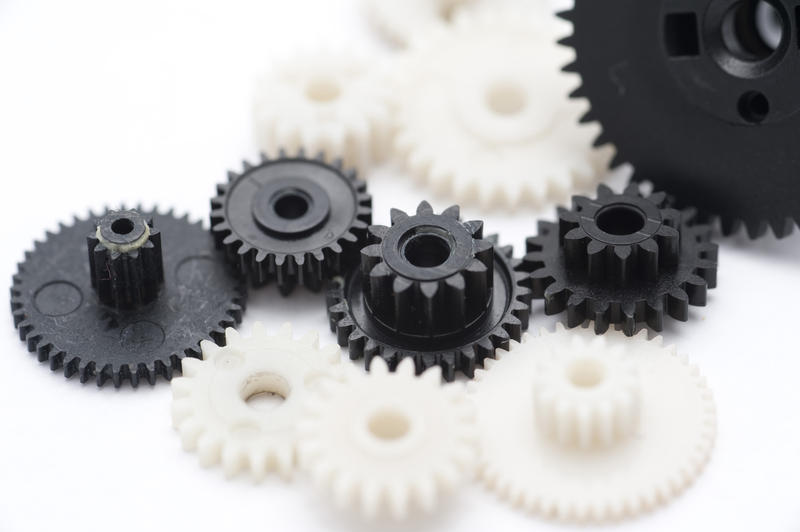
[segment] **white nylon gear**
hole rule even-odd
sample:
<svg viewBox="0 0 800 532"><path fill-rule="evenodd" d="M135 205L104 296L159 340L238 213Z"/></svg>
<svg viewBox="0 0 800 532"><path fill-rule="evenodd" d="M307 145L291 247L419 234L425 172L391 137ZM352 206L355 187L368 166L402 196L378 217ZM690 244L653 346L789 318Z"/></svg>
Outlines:
<svg viewBox="0 0 800 532"><path fill-rule="evenodd" d="M498 361L487 359L485 370L476 371L476 381L469 387L478 410L478 423L482 438L481 476L487 486L515 505L549 518L570 521L604 521L630 517L664 503L684 491L702 471L710 456L716 435L716 413L711 393L697 369L671 347L665 347L660 337L648 342L646 331L630 339L617 330L598 336L586 328L567 330L559 325L554 333L543 331L540 337L528 338L521 344L512 342L512 351L498 351Z"/></svg>
<svg viewBox="0 0 800 532"><path fill-rule="evenodd" d="M367 15L371 22L389 41L399 46L407 46L417 35L446 24L456 9L463 5L468 5L478 0L364 0Z"/></svg>
<svg viewBox="0 0 800 532"><path fill-rule="evenodd" d="M429 369L419 377L414 376L414 361L409 358L402 361L392 374L382 358L374 357L369 375L352 370L344 381L327 381L315 391L299 429L301 436L300 454L301 466L308 471L318 486L331 492L335 504L340 507L359 506L364 517L371 518L386 512L395 519L404 519L412 509L432 511L441 495L450 491L473 472L478 456L473 407L462 386L442 383L439 367Z"/></svg>
<svg viewBox="0 0 800 532"><path fill-rule="evenodd" d="M596 123L579 124L579 117L588 110L588 102L568 98L568 94L581 83L577 75L560 72L560 67L570 61L573 52L554 43L564 26L550 13L535 5L525 9L481 9L459 13L451 27L432 33L409 52L396 79L397 130L393 147L414 177L429 184L439 194L448 196L463 205L512 209L524 204L538 206L547 200L563 201L578 190L587 189L604 173L612 154L611 148L594 149L592 145L600 130Z"/></svg>
<svg viewBox="0 0 800 532"><path fill-rule="evenodd" d="M252 337L244 338L234 329L226 329L226 347L220 347L209 341L202 342L203 361L187 357L183 362L183 377L172 380L172 419L186 451L197 451L200 464L205 467L222 464L225 475L229 478L248 468L254 479L259 481L270 471L277 471L282 477L288 477L296 464L296 424L304 401L313 387L329 378L338 378L340 351L336 345L319 347L317 334L309 334L297 339L293 338L291 326L286 323L275 336L270 336L260 324L255 324ZM280 404L266 411L252 407L246 400L259 394L276 394L284 399Z"/></svg>
<svg viewBox="0 0 800 532"><path fill-rule="evenodd" d="M381 160L386 155L391 129L391 114L386 90L373 63L343 53L319 52L301 54L292 60L277 66L257 82L254 107L256 139L260 148L269 154L277 154L280 148L295 154L301 147L310 157L323 150L330 159L341 158L347 167L355 167L362 173L372 164Z"/></svg>

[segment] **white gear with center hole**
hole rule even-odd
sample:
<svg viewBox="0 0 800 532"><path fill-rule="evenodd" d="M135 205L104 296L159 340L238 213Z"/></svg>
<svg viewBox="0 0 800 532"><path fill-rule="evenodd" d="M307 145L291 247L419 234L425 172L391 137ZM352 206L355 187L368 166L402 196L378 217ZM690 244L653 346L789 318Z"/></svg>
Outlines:
<svg viewBox="0 0 800 532"><path fill-rule="evenodd" d="M260 480L270 471L277 471L282 477L288 477L296 464L296 423L310 390L324 380L339 378L340 349L335 344L319 348L318 334L307 334L299 339L292 338L292 327L286 323L275 337L268 334L261 324L255 324L252 337L243 337L234 329L226 329L226 347L220 347L209 341L202 341L203 360L189 358L183 359L183 376L172 381L172 420L186 451L197 451L201 465L208 467L221 463L228 478L248 468L255 480ZM269 410L260 410L247 403L248 399L260 394L276 394L284 399L280 404Z"/></svg>
<svg viewBox="0 0 800 532"><path fill-rule="evenodd" d="M463 205L478 205L484 208L515 208L524 204L539 206L546 200L563 201L578 190L587 189L605 172L613 151L608 147L597 149L592 144L600 131L598 124L580 124L579 119L588 109L588 102L568 98L568 94L581 83L577 75L560 72L561 67L571 61L572 52L554 43L558 36L569 30L551 14L542 15L543 9L534 5L526 9L483 9L459 13L451 27L431 33L417 44L402 62L394 82L397 113L394 149L414 177L432 186L437 193L451 197Z"/></svg>
<svg viewBox="0 0 800 532"><path fill-rule="evenodd" d="M604 521L630 517L664 503L684 491L702 471L710 456L716 435L716 413L711 393L697 369L671 347L664 347L660 337L648 342L646 331L631 339L616 330L599 336L584 327L568 331L559 325L554 333L543 331L539 337L525 339L522 344L512 342L511 352L498 350L497 361L488 358L485 370L476 371L476 381L469 386L478 411L478 423L482 439L481 476L488 487L515 505L549 518L567 521Z"/></svg>
<svg viewBox="0 0 800 532"><path fill-rule="evenodd" d="M381 160L388 150L389 137L391 133L391 115L387 94L374 63L351 56L345 53L319 52L301 54L290 61L277 66L257 82L254 107L256 140L260 148L268 154L277 154L280 148L295 154L301 147L310 157L323 150L330 159L341 158L346 166L358 168L362 176L370 165Z"/></svg>
<svg viewBox="0 0 800 532"><path fill-rule="evenodd" d="M301 436L300 454L301 466L309 472L318 486L331 492L335 504L340 507L358 506L365 517L370 518L386 512L396 519L404 519L412 508L432 512L443 493L451 490L472 473L477 459L477 440L474 422L474 409L462 386L441 383L441 371L437 366L416 377L413 359L407 358L398 365L396 372L390 373L384 359L374 357L369 375L354 370L342 381L324 383L314 394L299 429Z"/></svg>

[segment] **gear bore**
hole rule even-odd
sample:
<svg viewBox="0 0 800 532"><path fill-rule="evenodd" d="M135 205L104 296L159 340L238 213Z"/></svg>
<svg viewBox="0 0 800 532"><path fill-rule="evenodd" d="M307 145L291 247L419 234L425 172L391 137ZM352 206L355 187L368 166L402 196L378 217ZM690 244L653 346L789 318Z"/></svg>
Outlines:
<svg viewBox="0 0 800 532"><path fill-rule="evenodd" d="M558 223L540 222L538 236L529 238L522 268L529 273L534 298L545 299L545 312L549 315L567 310L568 326L575 327L587 320L595 320L595 333L602 334L612 324L620 324L626 335L634 335L637 323L643 322L656 331L662 331L664 312L681 321L688 320L688 305L705 306L707 289L716 286L717 245L710 242L711 226L696 223L694 209L677 210L671 207L667 194L659 192L644 198L636 185L629 185L621 195L604 186L599 186L597 200L575 195L571 210L558 208Z"/></svg>
<svg viewBox="0 0 800 532"><path fill-rule="evenodd" d="M224 329L240 323L245 301L244 289L214 248L214 241L200 223L191 223L186 217L124 209L111 211L99 218L75 219L71 226L62 225L58 233L48 233L45 241L36 243L19 267L11 289L11 309L20 337L42 362L48 361L52 371L62 368L66 378L77 374L83 383L95 378L99 387L111 380L116 388L128 380L134 388L142 380L154 385L158 374L169 381L185 356L201 358L199 342L208 338L224 346Z"/></svg>
<svg viewBox="0 0 800 532"><path fill-rule="evenodd" d="M518 270L519 261L512 259L512 248L496 246L496 237L483 238L483 223L479 221L461 222L457 205L437 215L427 202L422 202L413 217L395 208L391 212L392 227L375 225L369 228L371 243L361 250L361 267L344 278L336 278L328 294L330 326L337 335L339 344L348 347L352 359L364 358L368 368L373 357L380 356L393 371L402 358L413 357L418 374L431 366L440 365L445 380L453 380L458 369L470 378L486 357L493 357L496 348L508 349L510 340L519 340L529 321L530 290L521 285L526 275Z"/></svg>
<svg viewBox="0 0 800 532"><path fill-rule="evenodd" d="M692 203L706 215L719 215L725 235L738 231L743 221L751 238L763 235L770 226L778 238L788 235L800 220L800 155L796 133L800 127L800 53L800 3L796 0L701 0L681 2L662 0L577 0L573 9L559 15L573 24L575 33L560 42L575 49L577 59L564 70L581 74L583 84L572 96L589 98L592 106L582 121L599 121L604 129L596 144L614 143L619 153L612 166L627 161L635 166L634 180L651 182L659 189L675 195L679 204Z"/></svg>
<svg viewBox="0 0 800 532"><path fill-rule="evenodd" d="M307 158L302 150L295 156L287 156L283 151L275 160L262 155L260 164L253 166L245 161L243 174L229 173L229 183L218 185L218 196L211 200L211 226L217 245L225 249L227 255L238 271L257 287L274 280L282 294L287 295L299 283L314 291L320 290L324 280L343 271L358 259L358 251L365 241L371 218L371 198L366 192L366 184L357 178L354 170L343 170L341 160L328 165L322 152L315 158Z"/></svg>

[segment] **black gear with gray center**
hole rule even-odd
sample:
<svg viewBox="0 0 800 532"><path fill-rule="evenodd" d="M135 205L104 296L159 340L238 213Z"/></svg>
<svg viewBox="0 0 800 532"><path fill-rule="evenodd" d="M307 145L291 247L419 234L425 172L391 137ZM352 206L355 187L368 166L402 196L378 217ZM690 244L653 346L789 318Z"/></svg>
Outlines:
<svg viewBox="0 0 800 532"><path fill-rule="evenodd" d="M538 236L529 238L522 268L530 273L530 284L534 298L545 300L545 312L549 315L567 311L567 326L576 327L588 320L594 320L596 333L601 334L612 324L619 324L627 335L634 335L638 323L645 323L654 330L661 331L665 313L680 321L688 320L689 305L702 306L706 304L707 290L716 286L717 245L711 242L711 226L696 223L694 209L677 210L669 206L670 200L665 193L654 193L644 198L636 185L629 185L621 195L604 186L599 186L597 199L574 196L572 209L559 208L557 223L539 222Z"/></svg>
<svg viewBox="0 0 800 532"><path fill-rule="evenodd" d="M243 277L247 277L253 285L258 286L274 281L283 295L289 294L298 283L314 291L320 290L325 280L345 270L358 260L358 252L365 241L371 218L371 198L366 192L366 184L356 178L355 171L343 169L340 160L328 165L323 154L308 159L302 151L295 156L288 156L283 152L274 160L263 155L257 167L244 162L243 173L229 173L229 182L218 186L218 196L211 200L211 226L218 246L224 248L227 256Z"/></svg>
<svg viewBox="0 0 800 532"><path fill-rule="evenodd" d="M800 0L576 0L574 8L559 15L573 24L574 33L560 42L575 49L577 59L564 70L581 74L582 84L572 96L589 98L591 108L582 121L599 121L603 129L597 144L614 143L618 153L612 164L633 163L635 181L651 181L656 189L674 195L680 207L689 204L699 208L705 219L718 215L725 235L738 231L743 221L751 238L759 237L770 227L779 238L788 235L800 220L800 15Z"/></svg>
<svg viewBox="0 0 800 532"><path fill-rule="evenodd" d="M453 380L457 370L472 378L476 367L499 348L508 349L511 340L519 340L529 321L530 291L522 285L525 275L518 271L519 261L513 260L511 247L496 247L496 237L483 238L483 223L479 221L460 221L458 207L452 207L437 215L427 202L422 202L413 216L399 210L391 210L391 226L370 226L371 243L361 250L361 266L346 276L334 278L328 293L329 319L340 345L348 347L351 359L364 358L368 369L373 356L381 356L393 371L402 358L413 357L418 374L433 366L441 366L444 379Z"/></svg>
<svg viewBox="0 0 800 532"><path fill-rule="evenodd" d="M48 233L45 241L37 242L19 266L11 290L11 306L14 323L27 347L55 371L61 369L67 378L77 374L83 383L96 378L97 385L101 386L110 380L117 388L127 381L135 388L142 380L154 385L159 375L168 381L181 367L181 360L187 356L201 358L200 341L209 340L225 345L224 330L240 322L246 299L245 288L217 250L212 237L201 223L191 223L186 216L123 209L110 211L98 218L91 214L88 219L75 219L71 225L62 225L57 233Z"/></svg>

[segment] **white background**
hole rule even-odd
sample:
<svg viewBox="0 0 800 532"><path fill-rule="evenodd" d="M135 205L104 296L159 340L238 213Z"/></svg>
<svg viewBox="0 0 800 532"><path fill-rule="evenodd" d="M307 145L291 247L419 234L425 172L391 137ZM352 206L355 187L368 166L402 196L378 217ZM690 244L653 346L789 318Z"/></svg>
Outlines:
<svg viewBox="0 0 800 532"><path fill-rule="evenodd" d="M287 57L299 47L346 46L388 54L391 50L371 31L355 1L283 0L210 2L140 0L136 2L0 0L0 174L5 192L0 224L2 243L0 278L9 281L24 250L61 220L118 202L170 205L206 221L209 198L226 171L255 156L250 109L254 76L276 59ZM225 482L219 469L201 470L194 455L183 452L169 420L170 390L165 383L139 389L86 386L52 373L25 350L7 315L0 336L0 531L185 529L370 530L396 525L368 524L336 511L299 475L290 485L271 478L256 487L245 477ZM739 235L722 241L719 288L711 292L707 308L692 308L689 324L668 322L663 335L691 357L706 374L719 406L719 438L709 467L694 487L667 507L619 526L620 530L800 530L800 349L797 344L797 301L800 294L800 236L777 242L771 236L754 243ZM518 512L475 484L466 486L433 516L404 525L415 530L562 530L567 529ZM272 287L253 293L243 327L246 332L257 319L273 326L291 319L299 330L319 330L324 342L332 342L321 297L301 290L284 301ZM410 183L396 167L370 173L376 223L387 223L389 207L412 209L428 193ZM485 219L487 232L497 232L521 254L525 236L535 232L535 220L554 213L551 205L540 212L524 211L513 217L464 210L466 217ZM553 325L538 302L534 305L533 328ZM437 210L448 202L433 198Z"/></svg>

